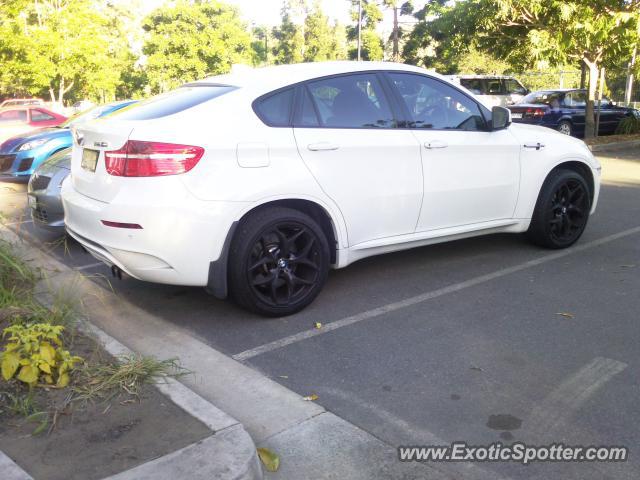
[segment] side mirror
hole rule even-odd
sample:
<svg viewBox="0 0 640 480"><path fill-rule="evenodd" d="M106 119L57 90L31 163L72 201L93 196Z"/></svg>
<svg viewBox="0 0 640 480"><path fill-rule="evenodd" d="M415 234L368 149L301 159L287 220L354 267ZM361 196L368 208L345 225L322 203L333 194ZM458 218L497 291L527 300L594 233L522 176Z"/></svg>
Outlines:
<svg viewBox="0 0 640 480"><path fill-rule="evenodd" d="M491 130L494 131L504 129L508 127L512 123L511 118L511 111L506 108L498 106L494 106L492 109L492 113Z"/></svg>

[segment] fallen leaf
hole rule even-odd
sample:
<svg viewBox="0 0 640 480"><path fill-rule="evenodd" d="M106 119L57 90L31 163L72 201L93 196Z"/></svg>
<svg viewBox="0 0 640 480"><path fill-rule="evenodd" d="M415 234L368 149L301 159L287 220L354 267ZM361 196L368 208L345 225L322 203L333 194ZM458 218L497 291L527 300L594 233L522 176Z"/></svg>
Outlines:
<svg viewBox="0 0 640 480"><path fill-rule="evenodd" d="M315 328L317 329L321 329L322 327L322 323L318 322L315 323Z"/></svg>
<svg viewBox="0 0 640 480"><path fill-rule="evenodd" d="M570 313L564 312L559 312L555 314L561 316L562 316L566 318L570 318L570 319L574 318L574 315Z"/></svg>
<svg viewBox="0 0 640 480"><path fill-rule="evenodd" d="M311 394L311 395L303 397L303 400L306 401L314 401L318 399L319 398L317 394Z"/></svg>
<svg viewBox="0 0 640 480"><path fill-rule="evenodd" d="M637 266L634 264L629 264L625 265L620 265L621 268L634 268Z"/></svg>
<svg viewBox="0 0 640 480"><path fill-rule="evenodd" d="M290 378L286 375L280 375L279 378L286 379Z"/></svg>
<svg viewBox="0 0 640 480"><path fill-rule="evenodd" d="M484 370L480 367L475 366L471 366L470 369L476 371L483 372Z"/></svg>
<svg viewBox="0 0 640 480"><path fill-rule="evenodd" d="M269 472L275 472L278 470L280 462L278 455L266 448L257 448L257 452L259 457L261 461Z"/></svg>

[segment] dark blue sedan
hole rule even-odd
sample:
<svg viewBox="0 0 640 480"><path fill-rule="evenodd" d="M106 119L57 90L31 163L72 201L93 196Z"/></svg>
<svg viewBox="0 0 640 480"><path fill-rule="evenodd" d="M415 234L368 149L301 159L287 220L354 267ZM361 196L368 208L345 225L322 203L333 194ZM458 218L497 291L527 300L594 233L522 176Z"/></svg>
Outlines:
<svg viewBox="0 0 640 480"><path fill-rule="evenodd" d="M70 127L75 124L85 122L92 119L105 116L115 111L134 103L133 99L112 103L94 108L70 118L64 123L57 127L47 128L37 130L10 138L0 144L0 179L28 180L37 167L54 154L71 146L72 142Z"/></svg>
<svg viewBox="0 0 640 480"><path fill-rule="evenodd" d="M583 137L585 130L585 118L587 94L586 90L580 89L568 89L566 90L549 90L533 92L527 95L518 103L507 108L511 109L513 122L545 126L556 130L564 134ZM599 134L607 134L614 133L620 121L627 116L635 115L640 118L640 111L631 108L616 106L608 98L603 98L600 109Z"/></svg>

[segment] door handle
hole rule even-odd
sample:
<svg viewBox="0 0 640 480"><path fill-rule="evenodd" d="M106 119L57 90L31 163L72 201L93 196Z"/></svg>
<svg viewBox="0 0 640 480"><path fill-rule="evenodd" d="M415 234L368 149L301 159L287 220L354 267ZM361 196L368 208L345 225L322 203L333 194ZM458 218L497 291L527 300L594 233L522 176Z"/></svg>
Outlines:
<svg viewBox="0 0 640 480"><path fill-rule="evenodd" d="M524 144L524 148L528 148L538 150L544 149L545 147L545 145L539 142L535 143L532 143Z"/></svg>
<svg viewBox="0 0 640 480"><path fill-rule="evenodd" d="M313 143L308 145L308 150L313 151L331 151L338 150L339 146L335 144L327 142L321 142L317 143Z"/></svg>
<svg viewBox="0 0 640 480"><path fill-rule="evenodd" d="M426 149L437 149L446 148L449 146L446 142L438 140L432 140L431 141L427 141L424 145Z"/></svg>

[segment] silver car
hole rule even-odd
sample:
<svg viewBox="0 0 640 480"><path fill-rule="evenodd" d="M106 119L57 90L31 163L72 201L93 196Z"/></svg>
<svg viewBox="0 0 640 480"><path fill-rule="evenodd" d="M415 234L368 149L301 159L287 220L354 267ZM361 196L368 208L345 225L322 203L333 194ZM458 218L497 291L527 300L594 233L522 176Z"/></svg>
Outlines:
<svg viewBox="0 0 640 480"><path fill-rule="evenodd" d="M67 148L53 155L39 166L29 180L27 192L31 216L35 225L48 229L58 231L64 231L64 212L60 196L60 190L62 182L70 173L71 149Z"/></svg>

